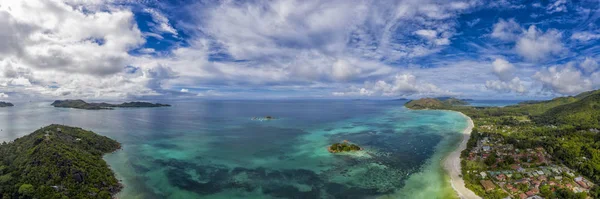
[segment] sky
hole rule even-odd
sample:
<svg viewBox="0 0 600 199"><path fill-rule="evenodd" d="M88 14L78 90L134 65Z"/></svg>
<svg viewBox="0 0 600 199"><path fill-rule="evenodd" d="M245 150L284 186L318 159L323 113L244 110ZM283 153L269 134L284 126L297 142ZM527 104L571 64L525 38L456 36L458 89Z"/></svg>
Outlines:
<svg viewBox="0 0 600 199"><path fill-rule="evenodd" d="M301 98L332 99L381 99L447 96L476 99L543 99L574 94L600 88L600 1L558 1L462 0L453 1L415 0L261 0L137 1L63 0L0 0L0 101L28 99L237 99L296 99Z"/></svg>

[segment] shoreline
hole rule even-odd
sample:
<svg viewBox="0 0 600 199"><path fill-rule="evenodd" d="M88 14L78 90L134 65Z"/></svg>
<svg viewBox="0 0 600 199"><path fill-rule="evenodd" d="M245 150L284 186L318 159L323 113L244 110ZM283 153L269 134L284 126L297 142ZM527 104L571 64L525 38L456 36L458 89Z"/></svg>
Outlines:
<svg viewBox="0 0 600 199"><path fill-rule="evenodd" d="M467 188L466 187L464 181L461 176L462 175L461 168L461 159L460 161L461 152L466 149L466 146L471 134L474 124L471 118L464 114L460 112L454 111L460 114L467 119L468 125L463 131L463 137L459 145L451 152L445 158L443 163L443 167L446 172L450 177L450 183L455 192L459 198L464 199L481 199L481 197L477 196L474 192Z"/></svg>

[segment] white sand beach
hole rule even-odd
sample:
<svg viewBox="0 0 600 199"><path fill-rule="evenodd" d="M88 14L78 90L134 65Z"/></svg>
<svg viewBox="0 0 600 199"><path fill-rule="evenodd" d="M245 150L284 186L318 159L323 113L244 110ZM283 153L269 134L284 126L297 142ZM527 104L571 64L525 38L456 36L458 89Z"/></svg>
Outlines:
<svg viewBox="0 0 600 199"><path fill-rule="evenodd" d="M465 187L464 181L461 176L461 168L460 157L461 153L466 147L468 141L470 137L474 124L470 117L467 116L462 113L459 114L463 115L468 121L468 126L464 129L463 134L463 138L459 146L447 156L444 162L444 168L448 173L451 179L451 185L453 189L458 193L459 198L466 199L478 199L482 197L477 196L474 192L469 189Z"/></svg>

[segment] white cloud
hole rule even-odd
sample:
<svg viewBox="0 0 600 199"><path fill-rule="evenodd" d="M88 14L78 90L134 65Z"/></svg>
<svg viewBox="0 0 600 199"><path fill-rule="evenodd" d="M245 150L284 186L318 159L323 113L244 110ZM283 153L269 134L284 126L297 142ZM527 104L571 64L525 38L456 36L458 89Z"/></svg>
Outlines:
<svg viewBox="0 0 600 199"><path fill-rule="evenodd" d="M132 48L145 42L137 28L131 11L125 10L113 9L102 11L86 10L86 12L77 9L63 2L51 1L33 1L3 1L0 13L5 16L0 18L0 24L4 24L0 35L11 35L15 37L18 47L7 49L13 49L6 55L21 61L23 65L42 70L54 69L66 72L105 75L117 73L125 67L128 56L127 51Z"/></svg>
<svg viewBox="0 0 600 199"><path fill-rule="evenodd" d="M180 90L180 92L187 93L189 92L189 90L184 88Z"/></svg>
<svg viewBox="0 0 600 199"><path fill-rule="evenodd" d="M586 57L586 58L580 65L580 66L584 71L586 73L591 73L597 70L599 66L598 62L592 58L588 57Z"/></svg>
<svg viewBox="0 0 600 199"><path fill-rule="evenodd" d="M478 24L481 20L482 19L478 18L467 22L467 25L470 27L472 27Z"/></svg>
<svg viewBox="0 0 600 199"><path fill-rule="evenodd" d="M217 97L224 96L227 94L214 90L209 90L201 92L200 92L196 95L199 97Z"/></svg>
<svg viewBox="0 0 600 199"><path fill-rule="evenodd" d="M0 0L0 39L8 42L0 42L0 73L0 87L3 91L29 94L46 97L62 96L75 98L96 97L109 98L114 97L121 98L133 96L156 95L156 92L146 87L147 83L153 81L142 73L149 70L155 66L148 65L140 69L138 74L124 74L125 67L131 64L132 58L127 52L144 43L144 39L136 24L133 13L127 8L121 6L101 5L102 2L72 2L32 0L28 1L20 1Z"/></svg>
<svg viewBox="0 0 600 199"><path fill-rule="evenodd" d="M536 27L532 25L529 29L524 32L522 37L518 40L515 47L518 54L522 56L526 59L530 61L541 61L546 60L549 56L553 55L557 55L563 52L564 48L561 40L562 34L556 30L552 29L545 32L539 31Z"/></svg>
<svg viewBox="0 0 600 199"><path fill-rule="evenodd" d="M522 30L521 26L513 19L506 20L502 19L498 19L500 20L493 26L493 31L491 35L494 39L495 38L506 41L513 41L517 39L520 34L521 34Z"/></svg>
<svg viewBox="0 0 600 199"><path fill-rule="evenodd" d="M354 87L347 91L339 92L333 92L332 95L337 96L384 96L388 97L397 96L424 95L434 95L438 96L449 95L455 95L457 94L449 91L443 90L432 84L420 81L417 80L416 76L409 74L396 74L390 81L381 80L374 82L365 82L362 88Z"/></svg>
<svg viewBox="0 0 600 199"><path fill-rule="evenodd" d="M158 32L163 32L172 34L176 36L178 35L178 34L177 30L170 25L169 20L168 18L161 13L154 9L149 8L145 8L144 11L152 15L152 18L154 22L153 28Z"/></svg>
<svg viewBox="0 0 600 199"><path fill-rule="evenodd" d="M505 92L514 92L518 93L523 94L527 92L527 90L524 84L520 79L519 77L514 77L512 80L508 81L494 80L490 80L486 81L486 88L498 91Z"/></svg>
<svg viewBox="0 0 600 199"><path fill-rule="evenodd" d="M505 60L500 58L498 58L492 63L492 67L494 74L498 76L500 80L505 81L509 81L513 78L514 72L514 67L512 64Z"/></svg>
<svg viewBox="0 0 600 199"><path fill-rule="evenodd" d="M547 12L550 13L563 12L567 12L567 6L566 8L567 1L565 0L557 0L553 3L550 3L547 8Z"/></svg>
<svg viewBox="0 0 600 199"><path fill-rule="evenodd" d="M0 92L0 98L8 98L9 96L7 94L3 93Z"/></svg>
<svg viewBox="0 0 600 199"><path fill-rule="evenodd" d="M511 63L506 60L501 58L497 58L492 64L492 70L495 75L500 79L498 80L487 80L485 86L489 89L498 91L503 92L514 92L522 94L526 93L527 91L523 81L519 77L515 77L515 67Z"/></svg>
<svg viewBox="0 0 600 199"><path fill-rule="evenodd" d="M592 89L592 81L589 79L584 77L580 71L575 68L573 62L563 66L553 66L541 71L536 73L533 77L537 80L542 83L544 89L557 93L562 94L567 94L571 95L581 93L579 92L587 91Z"/></svg>
<svg viewBox="0 0 600 199"><path fill-rule="evenodd" d="M20 77L12 79L10 85L17 86L30 86L32 85L30 81L28 81L30 80L22 77Z"/></svg>
<svg viewBox="0 0 600 199"><path fill-rule="evenodd" d="M437 32L434 30L427 30L423 29L421 30L415 31L415 35L416 34L422 37L427 39L432 40L436 38L437 38Z"/></svg>
<svg viewBox="0 0 600 199"><path fill-rule="evenodd" d="M571 39L574 40L580 41L582 42L586 42L592 40L600 39L600 34L598 34L590 32L585 31L583 32L576 32L571 35Z"/></svg>

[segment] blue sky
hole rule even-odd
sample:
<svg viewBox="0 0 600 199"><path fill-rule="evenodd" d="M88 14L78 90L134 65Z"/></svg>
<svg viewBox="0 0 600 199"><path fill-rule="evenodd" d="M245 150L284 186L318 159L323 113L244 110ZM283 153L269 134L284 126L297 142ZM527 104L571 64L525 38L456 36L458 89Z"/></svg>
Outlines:
<svg viewBox="0 0 600 199"><path fill-rule="evenodd" d="M244 99L293 98L415 98L427 96L451 96L480 99L540 99L573 94L600 88L599 46L600 38L600 1L490 1L472 0L450 1L416 0L397 1L341 0L315 1L311 0L237 1L37 1L0 0L0 69L0 100L29 98L52 99L60 98L107 99L188 99L221 98Z"/></svg>

